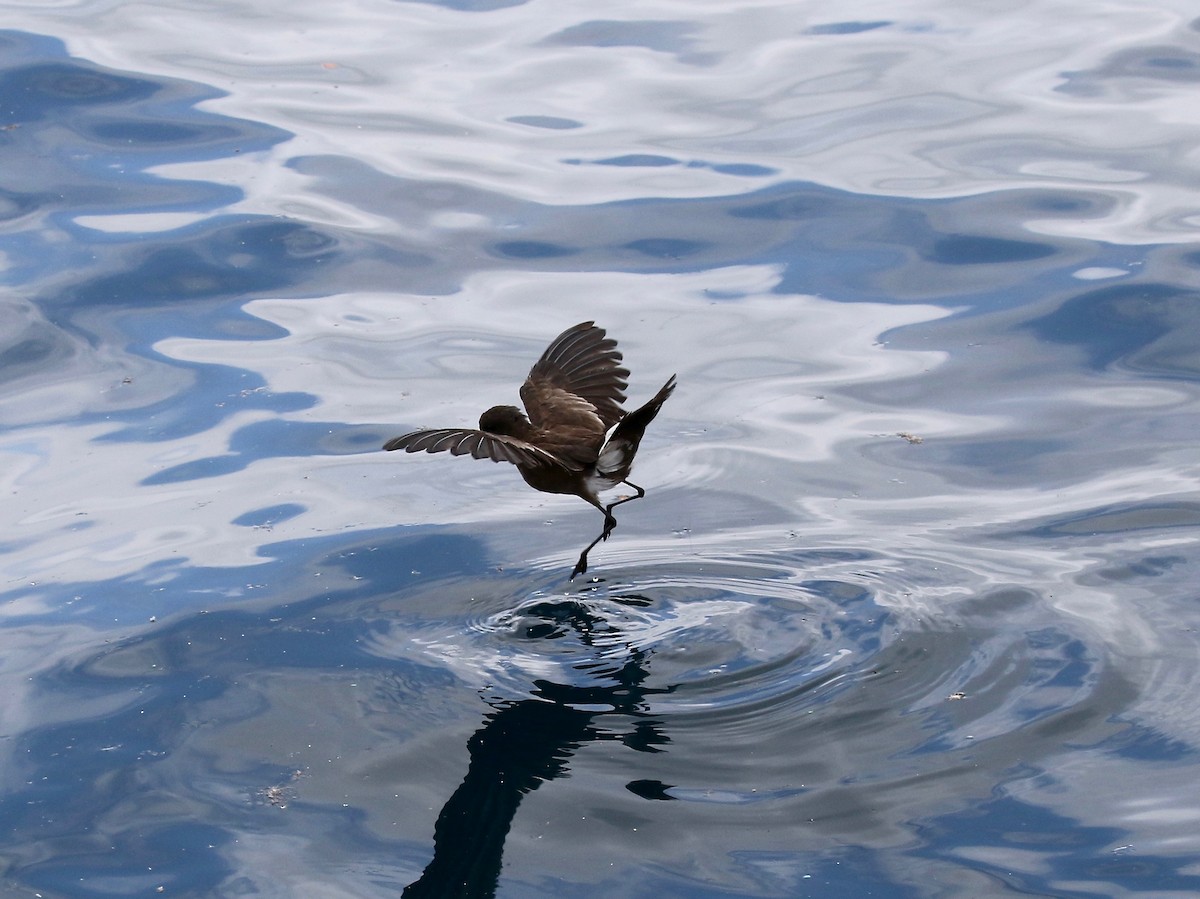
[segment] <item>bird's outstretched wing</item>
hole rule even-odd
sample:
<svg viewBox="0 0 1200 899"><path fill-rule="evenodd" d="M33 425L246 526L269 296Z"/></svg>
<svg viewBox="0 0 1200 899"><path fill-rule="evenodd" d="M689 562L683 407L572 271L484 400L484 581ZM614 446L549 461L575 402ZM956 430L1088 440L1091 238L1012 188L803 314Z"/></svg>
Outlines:
<svg viewBox="0 0 1200 899"><path fill-rule="evenodd" d="M578 425L590 430L594 422L602 435L625 415L622 409L629 372L620 365L622 358L615 340L606 337L606 331L589 321L574 325L555 338L531 370L520 392L530 420L535 427L545 427L548 422Z"/></svg>
<svg viewBox="0 0 1200 899"><path fill-rule="evenodd" d="M518 438L486 432L481 430L449 428L414 431L391 439L382 448L388 451L403 449L410 453L423 451L434 453L448 450L453 455L470 455L477 459L490 459L496 462L505 462L528 467L558 467L570 470L580 470L582 466L570 459L557 456Z"/></svg>

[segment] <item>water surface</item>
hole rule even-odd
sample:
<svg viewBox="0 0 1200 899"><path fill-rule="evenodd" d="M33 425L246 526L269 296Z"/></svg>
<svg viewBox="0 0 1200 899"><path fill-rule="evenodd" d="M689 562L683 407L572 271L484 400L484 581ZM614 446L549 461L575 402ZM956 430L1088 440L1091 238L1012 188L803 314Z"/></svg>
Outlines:
<svg viewBox="0 0 1200 899"><path fill-rule="evenodd" d="M43 896L1050 896L1191 895L1200 890L1196 752L1199 331L1194 102L1200 22L1183 2L1027 5L995 13L931 1L905 11L813 4L609 6L599 18L553 3L415 3L146 5L0 3L0 138L9 174L0 185L0 407L4 781L0 798L6 887ZM592 553L588 579L566 580L600 515L579 500L533 493L507 465L380 452L386 438L418 426L469 426L488 405L511 402L529 366L559 330L593 318L621 342L636 404L676 372L680 386L644 439L635 479L649 494L619 508L619 529Z"/></svg>

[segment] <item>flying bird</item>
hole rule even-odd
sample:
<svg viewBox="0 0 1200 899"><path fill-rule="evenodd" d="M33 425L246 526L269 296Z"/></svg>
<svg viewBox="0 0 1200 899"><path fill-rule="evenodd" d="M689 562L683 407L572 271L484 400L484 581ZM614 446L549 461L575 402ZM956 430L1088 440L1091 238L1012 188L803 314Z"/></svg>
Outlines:
<svg viewBox="0 0 1200 899"><path fill-rule="evenodd" d="M382 449L433 453L442 451L516 465L525 482L541 492L577 495L604 513L603 531L583 551L569 579L586 572L588 553L602 540L607 540L617 523L611 511L622 503L644 497L646 490L628 480L636 452L645 430L675 388L676 378L673 374L653 398L629 414L622 409L629 371L620 365L622 357L615 340L606 337L606 331L589 321L574 325L555 338L531 370L519 392L527 412L511 405L494 406L481 415L478 429L451 428L414 431L389 440ZM637 492L604 506L598 494L623 483Z"/></svg>

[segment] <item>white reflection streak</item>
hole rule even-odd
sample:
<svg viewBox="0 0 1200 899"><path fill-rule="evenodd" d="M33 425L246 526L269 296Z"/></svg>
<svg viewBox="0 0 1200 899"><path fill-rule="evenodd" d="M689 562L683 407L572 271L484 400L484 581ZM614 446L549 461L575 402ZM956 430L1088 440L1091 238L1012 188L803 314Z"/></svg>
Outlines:
<svg viewBox="0 0 1200 899"><path fill-rule="evenodd" d="M1190 134L1195 123L1194 82L1108 72L1113 58L1157 46L1178 46L1196 10L1183 0L1114 0L1100 9L1081 0L1023 4L1019 16L997 18L988 8L931 0L899 12L894 4L810 2L799 9L792 0L732 5L675 0L608 4L605 20L623 24L627 39L609 47L577 31L591 19L572 4L522 4L474 16L433 4L348 0L336 6L304 0L265 0L253 11L253 25L231 33L226 22L248 15L240 5L220 1L164 13L145 4L83 4L89 15L69 15L46 3L8 8L9 27L61 35L74 51L105 65L219 85L228 95L206 101L205 108L278 126L296 136L252 165L223 160L159 169L160 175L237 184L247 196L228 211L300 215L312 201L302 185L279 189L295 159L320 154L360 161L386 176L463 184L535 202L601 203L646 196L697 197L751 190L776 180L808 181L854 192L942 198L1019 187L1104 191L1119 202L1108 216L1089 221L1067 215L1032 225L1042 233L1144 240L1194 241L1188 219L1200 205ZM595 165L596 161L637 153L660 154L677 164L646 167ZM813 33L810 28L847 19L884 23L853 34ZM540 129L509 121L522 116L548 116L580 122L580 128ZM639 40L639 25L652 20L682 26L660 41ZM750 179L719 170L732 162L773 168L772 177Z"/></svg>

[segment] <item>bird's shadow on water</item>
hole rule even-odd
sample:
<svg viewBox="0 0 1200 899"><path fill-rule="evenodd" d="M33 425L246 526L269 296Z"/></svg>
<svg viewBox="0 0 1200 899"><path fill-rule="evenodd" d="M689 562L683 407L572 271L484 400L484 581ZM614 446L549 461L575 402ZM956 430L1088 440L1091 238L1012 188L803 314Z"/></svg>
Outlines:
<svg viewBox="0 0 1200 899"><path fill-rule="evenodd" d="M547 782L566 775L570 758L588 742L617 741L638 752L659 752L669 741L661 720L649 712L647 698L673 692L673 687L648 687L650 652L625 642L626 654L612 658L613 625L578 598L540 602L524 608L518 637L553 640L571 633L585 647L596 647L594 636L604 632L606 653L575 662L571 667L587 677L587 685L563 684L543 679L535 680L529 698L510 701L491 701L492 710L468 741L469 765L465 778L443 807L434 826L434 855L419 878L404 889L403 896L445 899L483 899L494 896L501 870L504 842L523 797ZM633 606L650 605L648 598L632 594L609 597L610 601ZM648 796L640 782L630 782L628 789L645 798L670 798Z"/></svg>
<svg viewBox="0 0 1200 899"><path fill-rule="evenodd" d="M299 540L272 546L286 561L254 569L180 569L173 590L179 603L194 589L210 598L254 577L274 582L268 603L185 613L100 645L88 641L31 679L30 705L65 709L62 715L29 728L19 739L18 756L30 760L29 783L0 803L0 819L39 837L10 870L37 890L74 877L112 850L100 835L92 854L62 852L60 845L79 838L79 821L97 835L132 825L158 832L173 821L151 827L139 815L160 782L175 781L179 765L203 786L178 791L180 802L203 802L213 821L196 820L194 806L185 812L187 833L201 829L208 845L224 845L238 829L260 827L261 802L213 801L207 789L218 782L222 795L268 796L257 784L274 773L279 758L296 759L314 742L336 757L342 716L350 714L348 745L397 731L358 716L367 707L399 720L420 694L456 685L453 660L476 644L478 659L502 665L515 642L540 674L486 689L489 710L468 742L469 768L437 818L432 859L405 896L482 897L495 895L507 835L524 796L568 772L574 753L591 742L618 742L638 752L657 752L670 742L650 700L674 688L649 686L652 653L629 639L619 621L622 611L637 612L652 604L646 597L592 584L576 593L531 594L527 578L460 573L477 544L451 535L428 535L389 542L378 534L318 541L318 548ZM446 606L448 595L480 597L490 610L484 624ZM322 685L345 680L346 671L357 681L381 685L373 700L334 689L333 700ZM133 601L145 584L93 583L90 591ZM236 871L226 863L206 866L196 891L213 889ZM297 801L296 832L323 815L321 801ZM427 571L418 584L396 591L396 571L420 564ZM161 876L178 886L197 874L158 860ZM143 856L128 848L107 866L145 867ZM59 812L50 826L40 819L48 802ZM96 609L80 608L76 622L90 620ZM547 675L545 663L560 660L558 675ZM400 695L386 692L392 682L405 685ZM87 592L81 584L69 584L64 593ZM346 754L361 761L365 754L353 747ZM391 842L371 851L396 852ZM341 783L337 771L321 784ZM434 644L452 646L443 658ZM220 757L220 772L205 767Z"/></svg>

